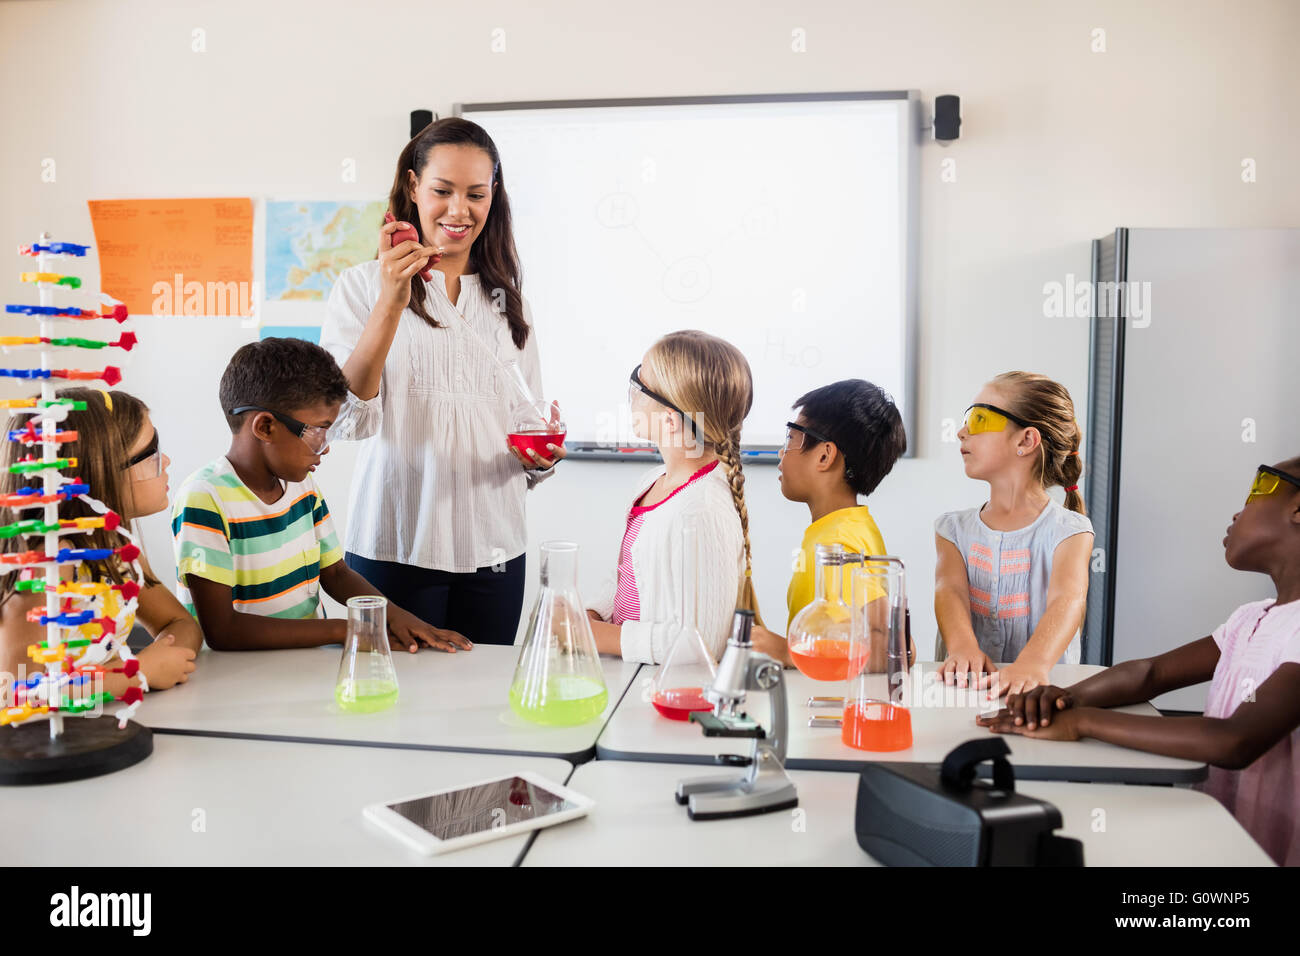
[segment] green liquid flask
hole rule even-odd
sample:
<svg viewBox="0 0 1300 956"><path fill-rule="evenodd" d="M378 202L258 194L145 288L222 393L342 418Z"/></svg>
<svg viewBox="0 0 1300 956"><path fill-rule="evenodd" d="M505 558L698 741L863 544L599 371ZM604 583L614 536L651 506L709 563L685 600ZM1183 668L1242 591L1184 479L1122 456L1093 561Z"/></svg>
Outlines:
<svg viewBox="0 0 1300 956"><path fill-rule="evenodd" d="M397 702L398 686L388 640L386 621L387 598L379 596L359 596L348 599L348 632L335 689L335 700L342 711L352 713L370 713L385 710Z"/></svg>
<svg viewBox="0 0 1300 956"><path fill-rule="evenodd" d="M577 545L571 542L549 541L541 545L541 586L508 694L512 710L522 718L542 725L563 726L582 724L603 714L609 698L588 617L577 590Z"/></svg>

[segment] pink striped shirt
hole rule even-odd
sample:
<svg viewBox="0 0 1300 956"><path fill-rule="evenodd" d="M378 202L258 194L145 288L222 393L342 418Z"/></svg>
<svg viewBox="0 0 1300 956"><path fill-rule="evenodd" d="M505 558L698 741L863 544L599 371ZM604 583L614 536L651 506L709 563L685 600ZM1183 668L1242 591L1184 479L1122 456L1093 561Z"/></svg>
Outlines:
<svg viewBox="0 0 1300 956"><path fill-rule="evenodd" d="M621 625L627 621L640 621L640 599L631 557L631 551L647 514L659 507L687 487L713 470L720 463L715 460L694 473L684 484L675 489L661 501L653 505L644 506L639 503L649 491L642 495L629 511L618 562L618 583L611 623Z"/></svg>

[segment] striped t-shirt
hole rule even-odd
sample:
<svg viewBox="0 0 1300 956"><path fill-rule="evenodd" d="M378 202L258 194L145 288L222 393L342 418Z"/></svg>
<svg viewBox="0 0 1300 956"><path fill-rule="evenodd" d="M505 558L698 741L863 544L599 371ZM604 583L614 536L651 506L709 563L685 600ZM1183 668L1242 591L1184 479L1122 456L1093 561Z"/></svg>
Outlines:
<svg viewBox="0 0 1300 956"><path fill-rule="evenodd" d="M279 618L299 619L323 617L319 581L321 570L342 559L342 551L325 502L309 475L303 482L285 482L285 493L276 503L266 504L241 481L224 455L190 475L182 484L173 503L172 526L179 587L178 598L192 615L195 611L186 576L193 575L230 587L235 611Z"/></svg>

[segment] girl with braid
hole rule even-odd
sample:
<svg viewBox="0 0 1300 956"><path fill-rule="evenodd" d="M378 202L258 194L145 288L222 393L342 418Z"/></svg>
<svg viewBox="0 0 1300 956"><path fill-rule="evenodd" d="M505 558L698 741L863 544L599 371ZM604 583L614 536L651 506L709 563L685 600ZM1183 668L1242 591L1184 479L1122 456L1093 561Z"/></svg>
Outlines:
<svg viewBox="0 0 1300 956"><path fill-rule="evenodd" d="M740 449L741 427L752 405L752 379L749 365L739 350L726 341L698 331L678 331L656 341L630 376L629 398L636 435L655 444L664 460L638 482L628 514L615 573L609 575L589 611L599 652L647 663L662 663L681 627L678 620L683 585L681 528L689 515L696 521L699 556L696 582L698 629L716 660L722 654L736 607L752 610L761 625L751 577L752 566Z"/></svg>
<svg viewBox="0 0 1300 956"><path fill-rule="evenodd" d="M935 523L937 553L935 599L945 682L966 686L971 673L976 687L994 686L1000 695L1021 693L1048 682L1049 670L1056 663L1079 663L1079 632L1085 609L1093 534L1078 489L1080 432L1068 390L1046 376L1016 371L997 376L978 393L957 435L966 476L989 483L989 500L980 507L943 514ZM1048 488L1059 485L1065 489L1065 507L1050 498Z"/></svg>

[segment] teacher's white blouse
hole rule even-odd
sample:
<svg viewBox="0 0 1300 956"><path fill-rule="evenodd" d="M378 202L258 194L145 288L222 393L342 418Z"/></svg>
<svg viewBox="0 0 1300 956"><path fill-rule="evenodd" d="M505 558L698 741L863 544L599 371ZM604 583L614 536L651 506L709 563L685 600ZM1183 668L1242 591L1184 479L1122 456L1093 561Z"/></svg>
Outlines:
<svg viewBox="0 0 1300 956"><path fill-rule="evenodd" d="M502 362L517 361L536 398L543 398L536 334L531 332L523 350L516 350L503 312L496 312L474 274L462 276L458 303L448 300L443 272L432 270L425 305L444 327L435 329L408 309L404 310L383 368L378 395L366 402L348 393L333 438L363 441L352 483L344 549L367 558L450 572L469 572L518 557L526 551L525 490L553 472L526 472L506 446L512 392L499 369L466 327L466 321ZM372 260L344 270L331 291L321 343L342 367L355 347L380 293L379 260ZM524 301L525 319L533 326L531 307Z"/></svg>

